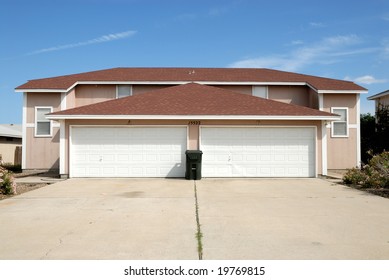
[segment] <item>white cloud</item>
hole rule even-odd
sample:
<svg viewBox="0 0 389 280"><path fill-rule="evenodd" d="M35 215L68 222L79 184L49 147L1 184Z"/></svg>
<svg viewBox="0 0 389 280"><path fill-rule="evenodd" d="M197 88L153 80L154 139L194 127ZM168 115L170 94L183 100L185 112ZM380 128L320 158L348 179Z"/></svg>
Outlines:
<svg viewBox="0 0 389 280"><path fill-rule="evenodd" d="M316 64L331 64L339 62L344 57L364 53L370 53L376 51L378 48L365 48L355 49L355 46L363 41L356 35L347 35L345 36L338 36L328 37L314 43L308 45L294 44L293 48L290 52L281 54L273 54L271 55L245 59L231 63L229 67L238 67L245 68L247 67L272 68L289 71L297 71L309 65Z"/></svg>
<svg viewBox="0 0 389 280"><path fill-rule="evenodd" d="M45 48L28 53L28 55L40 54L41 53L57 51L67 49L79 47L88 45L95 44L103 43L115 40L123 39L134 35L138 32L137 31L129 30L128 31L117 33L100 36L100 37L85 41L74 43L56 46L55 47Z"/></svg>
<svg viewBox="0 0 389 280"><path fill-rule="evenodd" d="M355 82L355 83L366 84L371 85L369 84L385 83L389 81L386 79L377 79L375 78L371 75L366 75L364 76L359 77L352 79L351 77L347 76L343 79L347 80Z"/></svg>
<svg viewBox="0 0 389 280"><path fill-rule="evenodd" d="M308 24L312 27L317 28L321 28L325 27L325 24L320 22L311 22Z"/></svg>
<svg viewBox="0 0 389 280"><path fill-rule="evenodd" d="M273 68L287 70L291 71L296 68L299 68L295 65L294 61L285 57L277 56L272 56L270 57L265 57L250 59L241 60L233 63L229 65L229 67L238 68Z"/></svg>
<svg viewBox="0 0 389 280"><path fill-rule="evenodd" d="M376 47L373 47L369 48L363 48L357 49L347 50L336 52L333 53L332 56L346 56L362 54L366 54L376 52L381 50L380 48Z"/></svg>
<svg viewBox="0 0 389 280"><path fill-rule="evenodd" d="M300 40L295 40L291 42L290 45L303 45L304 43L304 41Z"/></svg>

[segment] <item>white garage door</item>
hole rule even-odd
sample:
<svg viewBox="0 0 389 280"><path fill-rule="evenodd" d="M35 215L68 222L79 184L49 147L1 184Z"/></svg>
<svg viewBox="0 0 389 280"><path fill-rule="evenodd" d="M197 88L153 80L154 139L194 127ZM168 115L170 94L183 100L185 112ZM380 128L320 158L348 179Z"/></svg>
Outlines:
<svg viewBox="0 0 389 280"><path fill-rule="evenodd" d="M266 128L250 127L236 127L232 128L222 127L201 127L201 149L203 152L202 175L205 177L315 177L315 129L298 127L282 128L270 127Z"/></svg>
<svg viewBox="0 0 389 280"><path fill-rule="evenodd" d="M80 127L72 127L71 132L70 163L70 177L184 177L185 173L185 154L187 139L187 127Z"/></svg>

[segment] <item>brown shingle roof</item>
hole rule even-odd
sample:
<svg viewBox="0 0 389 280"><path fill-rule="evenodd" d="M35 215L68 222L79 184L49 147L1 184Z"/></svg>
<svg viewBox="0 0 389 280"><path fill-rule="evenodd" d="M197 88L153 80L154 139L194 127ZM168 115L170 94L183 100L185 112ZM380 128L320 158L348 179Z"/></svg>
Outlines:
<svg viewBox="0 0 389 280"><path fill-rule="evenodd" d="M257 116L317 116L332 117L337 115L301 106L293 105L234 92L220 88L192 83L181 85L173 86L137 95L103 102L52 113L51 115L64 116L94 116L98 115L102 116L137 115L198 115L215 116L213 115L232 116L252 115Z"/></svg>
<svg viewBox="0 0 389 280"><path fill-rule="evenodd" d="M114 68L109 69L83 73L49 78L32 80L16 88L17 90L40 89L51 89L64 90L68 89L77 82L86 82L90 81L105 82L170 82L250 82L276 83L281 82L292 83L296 82L307 83L318 90L355 90L360 91L366 89L352 82L319 77L275 70L265 69L243 68Z"/></svg>

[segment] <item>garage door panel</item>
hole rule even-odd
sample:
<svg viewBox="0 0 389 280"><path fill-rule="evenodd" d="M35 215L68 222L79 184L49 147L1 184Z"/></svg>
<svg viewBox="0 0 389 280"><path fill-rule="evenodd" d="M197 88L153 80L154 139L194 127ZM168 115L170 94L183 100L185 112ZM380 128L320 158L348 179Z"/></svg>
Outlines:
<svg viewBox="0 0 389 280"><path fill-rule="evenodd" d="M106 162L108 162L113 163L117 161L116 158L115 154L103 154L101 157L101 161Z"/></svg>
<svg viewBox="0 0 389 280"><path fill-rule="evenodd" d="M99 162L100 160L100 155L98 154L89 154L89 156L87 156L88 161L91 162ZM86 163L88 162L83 162ZM83 163L82 161L81 163Z"/></svg>
<svg viewBox="0 0 389 280"><path fill-rule="evenodd" d="M117 172L119 176L126 176L129 172L129 168L127 167L117 167Z"/></svg>
<svg viewBox="0 0 389 280"><path fill-rule="evenodd" d="M102 175L105 177L113 177L115 176L115 172L116 168L110 167L103 167L102 170Z"/></svg>
<svg viewBox="0 0 389 280"><path fill-rule="evenodd" d="M260 154L259 158L260 162L267 162L271 160L272 158L271 154Z"/></svg>
<svg viewBox="0 0 389 280"><path fill-rule="evenodd" d="M235 162L240 162L244 161L244 156L242 154L238 154L234 153L232 155L232 160Z"/></svg>
<svg viewBox="0 0 389 280"><path fill-rule="evenodd" d="M252 127L201 127L201 149L203 153L202 173L204 177L313 177L315 174L314 166L315 144L315 129L306 127L281 128L271 127L266 128Z"/></svg>
<svg viewBox="0 0 389 280"><path fill-rule="evenodd" d="M302 156L296 155L288 155L287 158L288 162L293 162L291 163L302 161L304 161Z"/></svg>
<svg viewBox="0 0 389 280"><path fill-rule="evenodd" d="M259 168L260 175L261 174L263 174L263 177L270 177L272 176L271 169L272 168L266 167L262 167L264 168Z"/></svg>
<svg viewBox="0 0 389 280"><path fill-rule="evenodd" d="M128 154L118 154L117 157L117 161L120 162L124 162L124 163L129 161L130 157Z"/></svg>
<svg viewBox="0 0 389 280"><path fill-rule="evenodd" d="M93 166L86 168L85 167L85 171L88 175L89 174L93 176L101 176L101 168L97 167L91 167Z"/></svg>
<svg viewBox="0 0 389 280"><path fill-rule="evenodd" d="M187 134L186 127L160 127L162 128L150 127L72 127L71 150L71 177L183 177L185 173L185 154L187 138Z"/></svg>

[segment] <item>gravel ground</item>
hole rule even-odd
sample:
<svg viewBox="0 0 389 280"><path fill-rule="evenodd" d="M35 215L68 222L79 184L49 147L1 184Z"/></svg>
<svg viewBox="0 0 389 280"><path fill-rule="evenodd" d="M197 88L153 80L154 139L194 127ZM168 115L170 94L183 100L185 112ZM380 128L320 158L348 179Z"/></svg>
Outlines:
<svg viewBox="0 0 389 280"><path fill-rule="evenodd" d="M48 185L48 183L33 183L35 184L27 183L18 183L16 188L17 192L16 196L17 195L43 187ZM0 193L0 200L14 196L16 195L5 195Z"/></svg>
<svg viewBox="0 0 389 280"><path fill-rule="evenodd" d="M380 196L387 198L389 198L389 189L366 189L366 191L372 194Z"/></svg>
<svg viewBox="0 0 389 280"><path fill-rule="evenodd" d="M43 187L53 183L54 182L44 182L40 183L17 183L17 185L16 189L17 193L14 195L5 195L0 192L0 200L8 198L17 195ZM14 178L19 178L31 176L37 176L39 175L48 177L57 178L58 173L48 171L36 170L27 170L29 171L18 172L14 172L13 175Z"/></svg>

